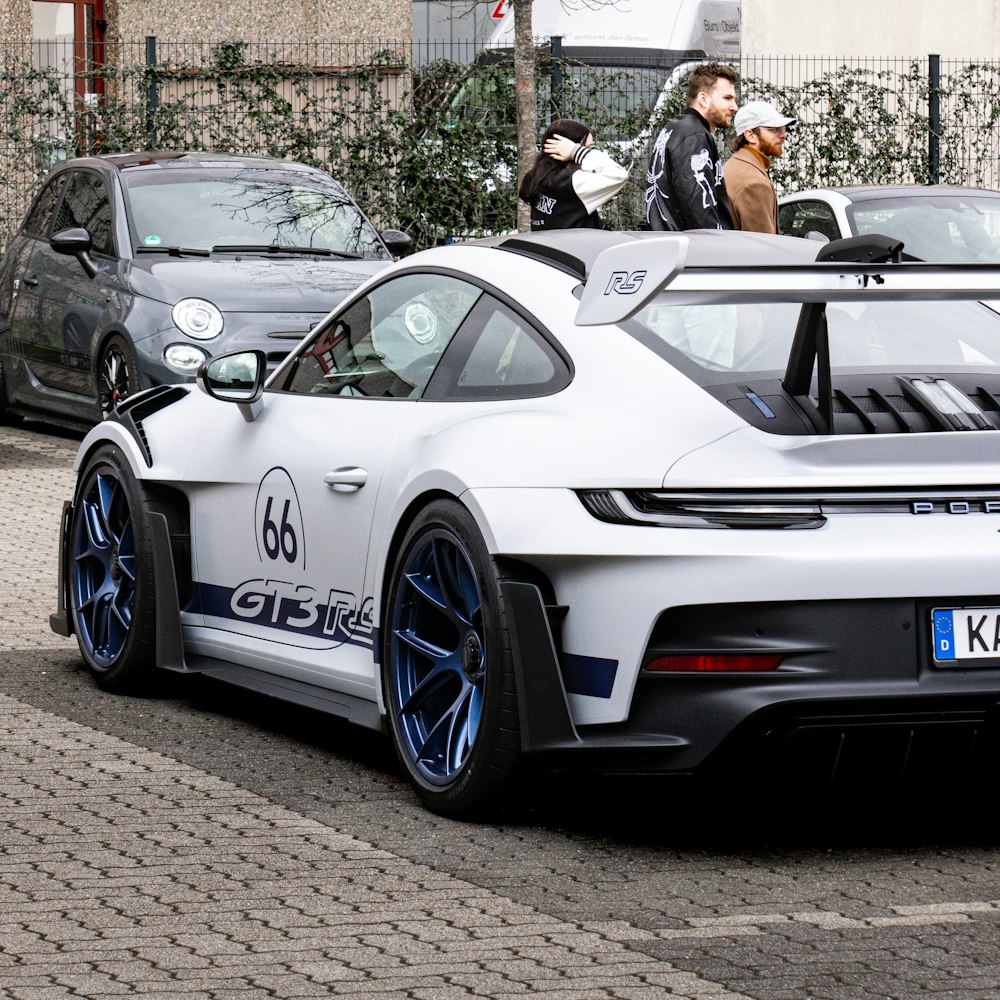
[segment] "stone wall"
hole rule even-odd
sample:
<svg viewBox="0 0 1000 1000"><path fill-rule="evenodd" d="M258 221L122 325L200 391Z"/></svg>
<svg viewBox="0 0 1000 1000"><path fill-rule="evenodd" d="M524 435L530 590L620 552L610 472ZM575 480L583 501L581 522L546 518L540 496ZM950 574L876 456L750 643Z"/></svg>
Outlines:
<svg viewBox="0 0 1000 1000"><path fill-rule="evenodd" d="M409 41L412 34L412 0L225 0L172 0L168 3L149 0L105 0L106 41L140 42L149 34L170 41L226 41L231 40L297 42L363 42L375 40ZM0 39L27 40L31 35L31 0L0 0Z"/></svg>
<svg viewBox="0 0 1000 1000"><path fill-rule="evenodd" d="M173 41L216 41L237 39L253 41L338 42L379 40L408 41L412 32L412 0L287 0L277 3L272 0L173 0L169 3L153 3L148 0L106 0L106 14L108 21L108 40L134 41L150 35Z"/></svg>

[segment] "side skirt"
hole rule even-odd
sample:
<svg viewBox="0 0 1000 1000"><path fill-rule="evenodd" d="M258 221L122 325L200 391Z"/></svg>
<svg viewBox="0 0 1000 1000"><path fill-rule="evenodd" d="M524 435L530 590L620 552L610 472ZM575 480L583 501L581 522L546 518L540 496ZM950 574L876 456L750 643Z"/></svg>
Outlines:
<svg viewBox="0 0 1000 1000"><path fill-rule="evenodd" d="M188 657L187 673L198 673L246 689L298 705L336 716L356 725L380 732L386 732L385 722L375 702L292 679L265 673L256 669L210 657L193 654Z"/></svg>

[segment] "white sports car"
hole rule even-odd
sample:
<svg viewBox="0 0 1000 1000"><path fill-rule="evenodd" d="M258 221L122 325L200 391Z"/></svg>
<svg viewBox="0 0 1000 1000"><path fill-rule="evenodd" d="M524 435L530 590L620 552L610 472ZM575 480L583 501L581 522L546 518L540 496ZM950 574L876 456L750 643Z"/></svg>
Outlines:
<svg viewBox="0 0 1000 1000"><path fill-rule="evenodd" d="M828 243L739 233L638 234L576 230L435 248L385 269L328 316L264 385L265 358L254 350L212 358L199 373L198 386L168 385L134 395L82 441L77 491L65 510L56 632L75 635L96 682L112 691L141 688L156 670L198 671L390 732L403 766L427 806L447 815L470 815L496 801L525 764L624 772L810 774L823 781L962 775L991 761L1000 694L1000 319L983 301L1000 299L1000 267L900 263L900 243L877 235Z"/></svg>

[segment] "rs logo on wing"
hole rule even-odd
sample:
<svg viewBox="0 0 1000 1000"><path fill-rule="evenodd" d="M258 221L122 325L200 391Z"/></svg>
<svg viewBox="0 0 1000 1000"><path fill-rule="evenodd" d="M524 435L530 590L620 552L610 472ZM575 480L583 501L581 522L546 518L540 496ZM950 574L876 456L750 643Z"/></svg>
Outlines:
<svg viewBox="0 0 1000 1000"><path fill-rule="evenodd" d="M646 269L633 272L617 271L612 273L604 295L609 295L613 293L624 294L634 294L640 289L647 274Z"/></svg>

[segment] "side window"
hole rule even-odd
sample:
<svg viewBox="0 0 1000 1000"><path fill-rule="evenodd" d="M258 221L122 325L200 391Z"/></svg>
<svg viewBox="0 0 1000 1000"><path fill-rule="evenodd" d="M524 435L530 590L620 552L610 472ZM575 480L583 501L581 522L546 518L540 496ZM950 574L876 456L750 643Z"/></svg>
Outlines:
<svg viewBox="0 0 1000 1000"><path fill-rule="evenodd" d="M66 188L66 192L55 218L52 232L73 228L84 228L91 234L93 252L109 256L114 254L111 206L104 183L98 175L87 171L77 171L72 174Z"/></svg>
<svg viewBox="0 0 1000 1000"><path fill-rule="evenodd" d="M778 231L784 235L804 237L811 232L817 232L831 240L839 239L841 235L832 209L821 201L800 201L779 206Z"/></svg>
<svg viewBox="0 0 1000 1000"><path fill-rule="evenodd" d="M556 392L570 382L570 373L566 364L551 344L536 330L509 308L485 293L469 317L436 373L425 396L431 399L506 399L540 396Z"/></svg>
<svg viewBox="0 0 1000 1000"><path fill-rule="evenodd" d="M41 192L31 209L25 221L24 230L32 235L45 237L49 236L49 226L54 212L65 183L66 175L62 174L50 182Z"/></svg>
<svg viewBox="0 0 1000 1000"><path fill-rule="evenodd" d="M433 274L409 274L384 282L324 325L300 354L284 389L294 393L314 393L385 398L415 398L422 393L446 347L482 293L479 288L449 276Z"/></svg>

